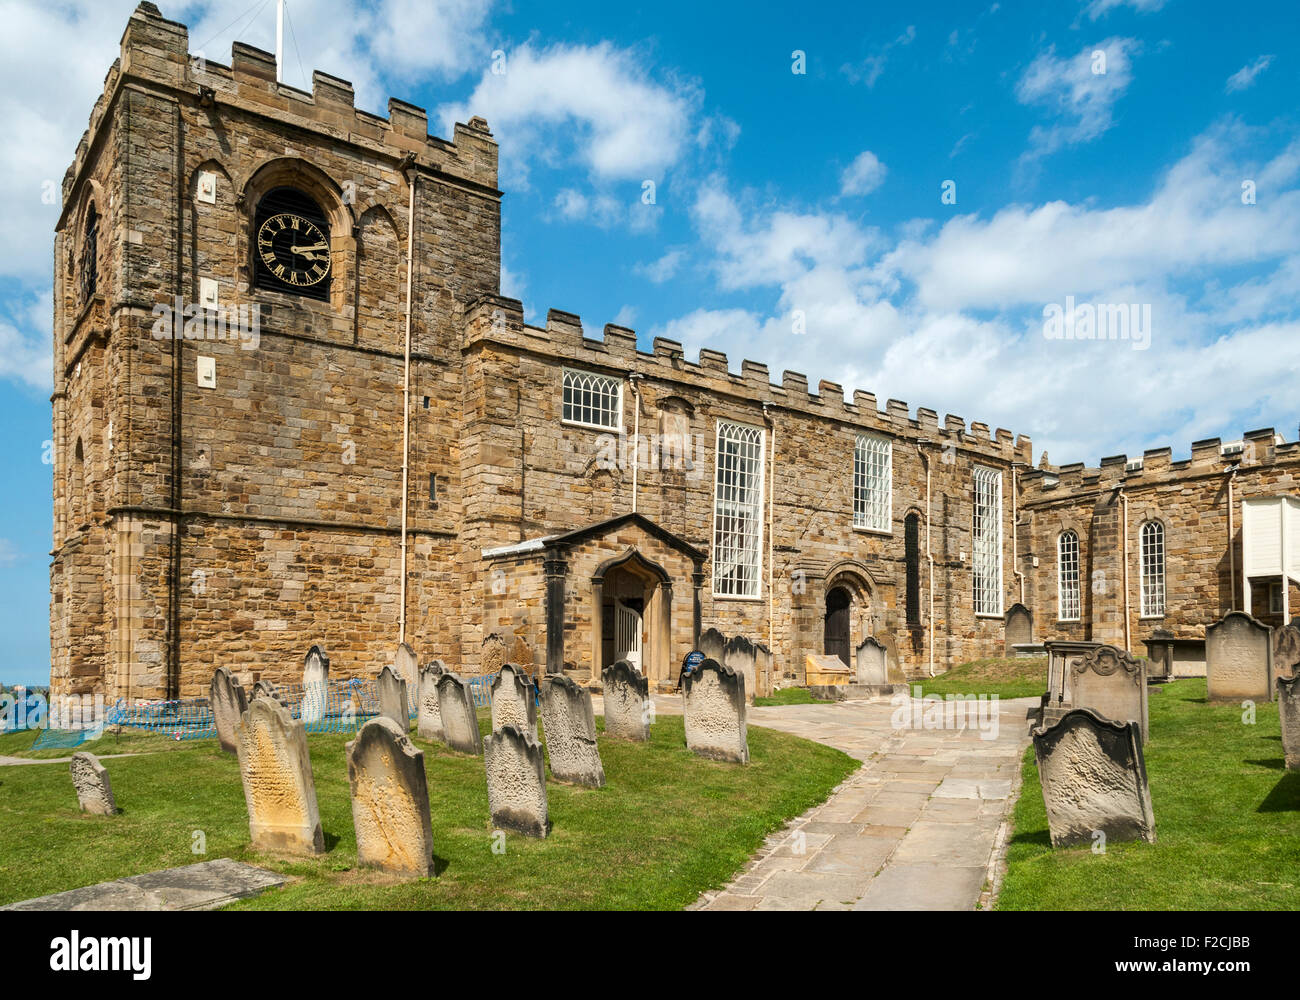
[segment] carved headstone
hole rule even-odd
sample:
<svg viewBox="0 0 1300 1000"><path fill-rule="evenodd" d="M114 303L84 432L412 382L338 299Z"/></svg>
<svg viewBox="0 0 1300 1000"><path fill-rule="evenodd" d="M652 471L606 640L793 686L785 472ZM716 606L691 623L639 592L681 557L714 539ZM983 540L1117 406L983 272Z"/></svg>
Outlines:
<svg viewBox="0 0 1300 1000"><path fill-rule="evenodd" d="M488 675L498 672L506 662L507 647L504 637L496 633L491 633L485 636L482 645L482 665L481 674Z"/></svg>
<svg viewBox="0 0 1300 1000"><path fill-rule="evenodd" d="M1155 843L1155 826L1139 728L1135 722L1111 722L1086 709L1074 709L1066 712L1057 724L1034 732L1033 739L1053 847L1095 843L1098 832L1111 842L1139 839Z"/></svg>
<svg viewBox="0 0 1300 1000"><path fill-rule="evenodd" d="M252 697L255 701L258 697L267 698L283 706L288 707L287 698L279 692L274 683L266 679L260 679L254 684Z"/></svg>
<svg viewBox="0 0 1300 1000"><path fill-rule="evenodd" d="M1127 652L1110 645L1103 645L1072 662L1071 689L1073 693L1073 707L1090 709L1103 718L1118 722L1132 721L1139 724L1144 742L1149 738L1147 688L1144 665Z"/></svg>
<svg viewBox="0 0 1300 1000"><path fill-rule="evenodd" d="M323 718L326 713L328 705L329 658L320 646L314 644L305 656L303 674L303 697L300 715L304 724L314 723Z"/></svg>
<svg viewBox="0 0 1300 1000"><path fill-rule="evenodd" d="M219 742L222 750L229 753L237 753L237 732L241 715L248 709L247 697L242 687L228 668L219 666L214 673L210 688L210 704L213 714Z"/></svg>
<svg viewBox="0 0 1300 1000"><path fill-rule="evenodd" d="M604 787L605 777L597 745L597 738L590 691L563 675L551 675L544 678L541 689L542 707L542 721L546 750L552 774L557 780L593 787Z"/></svg>
<svg viewBox="0 0 1300 1000"><path fill-rule="evenodd" d="M1295 676L1300 662L1300 629L1292 623L1274 630L1273 669L1275 678L1289 678Z"/></svg>
<svg viewBox="0 0 1300 1000"><path fill-rule="evenodd" d="M650 735L649 680L634 669L627 660L619 660L602 672L605 735L640 742L649 741Z"/></svg>
<svg viewBox="0 0 1300 1000"><path fill-rule="evenodd" d="M747 763L749 759L746 722L746 703L743 677L712 659L706 659L699 669L686 676L683 682L684 700L684 722L687 746L698 755L711 759Z"/></svg>
<svg viewBox="0 0 1300 1000"><path fill-rule="evenodd" d="M1288 770L1300 770L1300 674L1287 677L1279 677L1276 681L1281 739L1284 755L1285 765Z"/></svg>
<svg viewBox="0 0 1300 1000"><path fill-rule="evenodd" d="M1234 610L1206 629L1207 692L1210 701L1271 700L1273 691L1272 644L1269 627L1244 612Z"/></svg>
<svg viewBox="0 0 1300 1000"><path fill-rule="evenodd" d="M1017 644L1027 644L1032 643L1032 614L1022 603L1016 603L1006 610L1004 617L1004 655L1009 656L1013 654L1013 646Z"/></svg>
<svg viewBox="0 0 1300 1000"><path fill-rule="evenodd" d="M346 745L347 764L359 864L410 877L427 877L434 874L433 845L427 783L423 753L415 747L403 729L386 717L377 717L364 725L355 739Z"/></svg>
<svg viewBox="0 0 1300 1000"><path fill-rule="evenodd" d="M873 636L868 636L855 650L855 663L856 683L866 685L884 685L889 683L886 646Z"/></svg>
<svg viewBox="0 0 1300 1000"><path fill-rule="evenodd" d="M288 709L270 698L255 698L241 719L238 734L238 755L253 848L257 850L317 855L325 850L305 729L302 723L293 719Z"/></svg>
<svg viewBox="0 0 1300 1000"><path fill-rule="evenodd" d="M437 684L438 679L446 669L441 660L435 660L423 667L421 672L418 697L417 734L424 739L444 741L445 737L440 711Z"/></svg>
<svg viewBox="0 0 1300 1000"><path fill-rule="evenodd" d="M108 773L95 755L87 752L77 752L72 755L70 770L72 781L78 797L80 811L97 815L115 815L117 811Z"/></svg>
<svg viewBox="0 0 1300 1000"><path fill-rule="evenodd" d="M531 678L534 673L534 666L533 653L531 648L521 635L516 635L514 642L509 653L509 662L521 668Z"/></svg>
<svg viewBox="0 0 1300 1000"><path fill-rule="evenodd" d="M746 701L752 705L756 686L756 664L757 646L743 636L734 636L724 645L723 664L744 677Z"/></svg>
<svg viewBox="0 0 1300 1000"><path fill-rule="evenodd" d="M378 699L380 715L392 720L404 731L409 730L407 684L404 678L398 675L392 668L385 666L380 672L377 684Z"/></svg>
<svg viewBox="0 0 1300 1000"><path fill-rule="evenodd" d="M504 664L491 686L491 706L492 728L496 731L508 725L512 725L529 734L533 739L537 739L537 697L534 685L522 668L511 664Z"/></svg>
<svg viewBox="0 0 1300 1000"><path fill-rule="evenodd" d="M438 677L437 686L440 719L442 724L444 742L451 748L460 752L476 755L482 753L482 743L476 711L470 690L463 680L453 672L445 671Z"/></svg>
<svg viewBox="0 0 1300 1000"><path fill-rule="evenodd" d="M513 830L534 837L545 837L549 830L549 824L544 762L542 746L526 732L513 725L507 725L487 737L484 742L485 767L491 820L494 826Z"/></svg>

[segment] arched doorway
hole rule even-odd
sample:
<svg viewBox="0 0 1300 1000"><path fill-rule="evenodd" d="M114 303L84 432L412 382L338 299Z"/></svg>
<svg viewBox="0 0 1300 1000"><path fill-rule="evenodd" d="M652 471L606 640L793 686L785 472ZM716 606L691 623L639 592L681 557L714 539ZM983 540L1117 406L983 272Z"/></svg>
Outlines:
<svg viewBox="0 0 1300 1000"><path fill-rule="evenodd" d="M593 667L595 676L618 660L626 660L653 683L666 682L669 678L671 656L669 646L672 589L666 571L633 549L622 556L603 564L591 580L595 617L593 632Z"/></svg>
<svg viewBox="0 0 1300 1000"><path fill-rule="evenodd" d="M851 610L852 599L848 589L842 586L835 586L827 592L824 625L824 654L838 656L846 666L851 666Z"/></svg>

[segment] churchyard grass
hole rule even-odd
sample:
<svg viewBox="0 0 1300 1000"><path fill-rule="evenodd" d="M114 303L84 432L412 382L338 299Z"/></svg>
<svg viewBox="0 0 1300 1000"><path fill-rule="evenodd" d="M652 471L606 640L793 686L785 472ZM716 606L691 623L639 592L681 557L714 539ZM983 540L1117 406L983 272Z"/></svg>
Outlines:
<svg viewBox="0 0 1300 1000"><path fill-rule="evenodd" d="M923 687L923 693L941 695L954 694L997 695L1002 698L1019 698L1041 695L1047 688L1047 657L1010 657L978 660L958 665L934 678L912 681L908 692L914 693L917 686Z"/></svg>
<svg viewBox="0 0 1300 1000"><path fill-rule="evenodd" d="M547 780L552 834L543 841L506 833L503 853L494 853L482 757L468 757L411 736L425 754L438 878L409 882L358 868L344 753L349 734L309 736L309 746L327 853L316 860L253 854L237 760L220 752L214 739L178 744L177 751L108 761L120 814L115 817L81 817L66 765L0 767L0 904L129 875L227 856L287 873L297 880L235 908L329 909L680 908L727 881L770 833L821 800L859 764L835 749L756 726L748 730L752 761L747 767L706 761L686 750L681 717L660 716L648 744L599 739L608 785L602 789L575 788ZM191 852L201 830L207 854ZM479 727L486 732L491 724L483 711Z"/></svg>
<svg viewBox="0 0 1300 1000"><path fill-rule="evenodd" d="M193 745L193 741L178 741L165 735L129 730L118 732L105 732L101 738L87 741L75 747L32 749L38 734L33 729L8 733L0 733L0 756L9 756L27 759L47 760L68 757L77 752L84 751L100 756L133 753L146 753L184 749Z"/></svg>
<svg viewBox="0 0 1300 1000"><path fill-rule="evenodd" d="M997 904L1000 909L1192 910L1300 909L1300 773L1284 771L1277 710L1272 703L1257 704L1255 725L1244 725L1241 705L1208 705L1204 679L1186 679L1150 689L1149 706L1151 739L1144 749L1156 825L1157 843L1109 843L1103 856L1085 847L1052 850L1032 746L1026 753L1022 787L1008 850L1008 872Z"/></svg>
<svg viewBox="0 0 1300 1000"><path fill-rule="evenodd" d="M812 704L835 704L832 700L815 698L807 688L799 687L791 687L774 691L770 696L760 697L756 696L753 704L757 707Z"/></svg>

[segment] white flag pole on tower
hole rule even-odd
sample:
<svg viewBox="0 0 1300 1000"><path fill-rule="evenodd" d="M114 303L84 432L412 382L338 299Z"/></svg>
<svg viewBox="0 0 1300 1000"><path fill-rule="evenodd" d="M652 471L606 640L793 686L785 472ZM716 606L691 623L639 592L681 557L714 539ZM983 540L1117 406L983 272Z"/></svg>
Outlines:
<svg viewBox="0 0 1300 1000"><path fill-rule="evenodd" d="M276 45L276 63L277 83L283 83L283 37L284 15L284 0L277 0Z"/></svg>

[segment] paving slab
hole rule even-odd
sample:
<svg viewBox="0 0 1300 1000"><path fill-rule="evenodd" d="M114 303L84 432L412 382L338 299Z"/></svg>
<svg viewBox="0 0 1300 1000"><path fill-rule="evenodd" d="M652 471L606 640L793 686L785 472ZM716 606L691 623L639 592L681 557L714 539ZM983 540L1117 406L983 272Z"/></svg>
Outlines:
<svg viewBox="0 0 1300 1000"><path fill-rule="evenodd" d="M255 896L269 888L280 886L289 880L287 876L228 859L216 859L206 862L123 878L2 906L0 910L29 911L169 911L214 909L239 899Z"/></svg>
<svg viewBox="0 0 1300 1000"><path fill-rule="evenodd" d="M1029 731L1022 721L1038 699L1000 701L997 738L985 739L979 729L894 729L895 706L888 700L838 702L833 706L775 706L749 709L748 725L769 727L835 747L865 762L827 798L772 837L730 885L718 892L705 893L689 908L734 910L849 909L975 910L1005 845L1006 829Z"/></svg>

